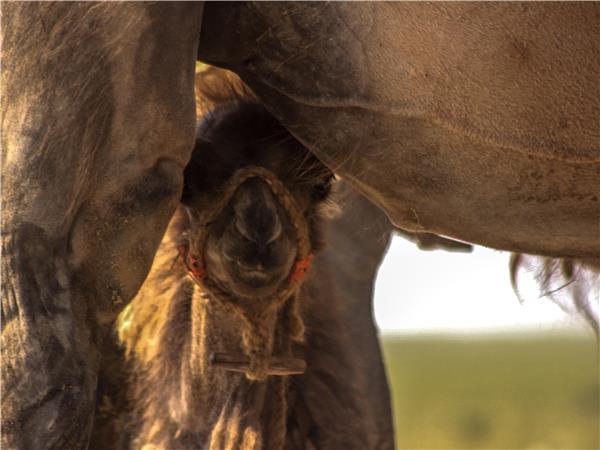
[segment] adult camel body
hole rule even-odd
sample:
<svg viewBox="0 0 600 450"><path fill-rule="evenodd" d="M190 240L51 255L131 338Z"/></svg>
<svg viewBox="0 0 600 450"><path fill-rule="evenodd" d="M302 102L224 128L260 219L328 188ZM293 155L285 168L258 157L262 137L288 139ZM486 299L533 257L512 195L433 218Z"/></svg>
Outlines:
<svg viewBox="0 0 600 450"><path fill-rule="evenodd" d="M557 256L599 256L600 179L600 86L597 82L600 60L597 37L600 30L600 7L596 4L473 4L351 3L278 5L278 4L207 4L199 51L200 58L233 69L249 84L289 129L354 186L382 207L400 229L426 231L505 250Z"/></svg>
<svg viewBox="0 0 600 450"><path fill-rule="evenodd" d="M182 170L191 152L194 132L193 77L195 57L233 69L251 86L271 110L319 158L384 210L396 225L407 230L440 234L505 250L563 257L598 258L600 153L597 121L600 103L598 34L600 7L595 3L423 4L382 3L208 4L203 15L202 4L4 4L3 8L2 135L2 301L3 389L2 440L7 448L85 448L91 423L100 342L115 316L140 287L181 191Z"/></svg>

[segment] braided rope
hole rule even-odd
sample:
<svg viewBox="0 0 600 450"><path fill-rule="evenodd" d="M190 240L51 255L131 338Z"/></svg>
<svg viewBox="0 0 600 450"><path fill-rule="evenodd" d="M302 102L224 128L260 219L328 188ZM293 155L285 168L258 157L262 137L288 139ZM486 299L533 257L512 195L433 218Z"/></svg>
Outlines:
<svg viewBox="0 0 600 450"><path fill-rule="evenodd" d="M294 340L301 340L304 332L304 325L299 313L297 300L300 284L310 266L312 258L309 228L303 213L293 196L274 173L263 167L248 166L236 171L226 183L219 200L201 212L199 219L192 224L192 231L188 237L189 243L183 242L178 245L178 250L190 276L196 284L213 298L226 305L235 307L240 311L246 325L242 331L242 339L244 350L250 361L250 369L246 374L249 379L265 379L267 372L269 355L265 353L271 346L274 338L266 325L268 316L274 314L276 309L289 300L288 310L283 316L283 324L288 337ZM297 255L295 264L287 279L274 294L263 298L259 301L249 301L238 298L221 288L209 275L206 269L203 256L210 226L225 209L241 184L252 177L258 177L265 181L287 214L295 231L297 242Z"/></svg>

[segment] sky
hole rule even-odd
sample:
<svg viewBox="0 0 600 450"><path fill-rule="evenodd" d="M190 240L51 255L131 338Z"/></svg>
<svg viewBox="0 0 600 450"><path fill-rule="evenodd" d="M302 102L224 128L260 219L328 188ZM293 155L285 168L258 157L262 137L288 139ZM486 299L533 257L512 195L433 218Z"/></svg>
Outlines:
<svg viewBox="0 0 600 450"><path fill-rule="evenodd" d="M533 279L523 278L520 290L526 300L522 305L511 288L508 266L510 254L476 246L473 253L453 253L442 251L425 252L418 249L413 243L395 236L379 271L375 289L375 314L377 325L382 332L405 333L464 333L495 332L519 330L559 330L575 328L584 329L585 326L579 318L565 313L549 299L539 298L539 291Z"/></svg>

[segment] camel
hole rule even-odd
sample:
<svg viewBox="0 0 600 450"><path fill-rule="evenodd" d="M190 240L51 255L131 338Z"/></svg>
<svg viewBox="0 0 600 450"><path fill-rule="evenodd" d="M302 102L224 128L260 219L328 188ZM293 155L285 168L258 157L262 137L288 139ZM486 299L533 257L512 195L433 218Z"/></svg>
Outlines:
<svg viewBox="0 0 600 450"><path fill-rule="evenodd" d="M304 298L299 283L313 254L320 247L318 207L328 196L333 174L297 142L257 103L239 102L209 113L199 127L197 143L185 172L183 201L185 212L179 211L159 249L155 263L156 268L131 304L131 313L152 301L154 315L165 319L157 335L141 330L144 341L125 341L128 350L156 341L156 352L139 360L144 365L139 397L144 408L142 425L136 439L138 448L200 448L281 449L285 442L287 379L280 373L266 380L273 370L271 357L289 357L295 342L302 342L304 329L300 311ZM246 355L249 361L245 374L227 373L220 367L211 367L210 358L216 352ZM183 235L190 241L183 255L185 261L171 269ZM202 217L215 201L218 206L213 215ZM202 264L203 276L197 273L196 264ZM214 160L210 165L203 164L207 158ZM230 177L237 181L228 187ZM136 322L127 315L124 320Z"/></svg>
<svg viewBox="0 0 600 450"><path fill-rule="evenodd" d="M598 22L600 7L593 3L500 3L496 4L344 3L182 3L168 4L8 3L2 5L2 262L2 446L9 448L86 448L91 427L101 346L117 315L135 295L149 271L155 253L179 201L183 185L183 173L194 144L194 67L197 58L233 70L249 85L271 113L324 164L379 207L398 228L519 253L593 261L600 257L598 180L600 173L597 120L600 106Z"/></svg>

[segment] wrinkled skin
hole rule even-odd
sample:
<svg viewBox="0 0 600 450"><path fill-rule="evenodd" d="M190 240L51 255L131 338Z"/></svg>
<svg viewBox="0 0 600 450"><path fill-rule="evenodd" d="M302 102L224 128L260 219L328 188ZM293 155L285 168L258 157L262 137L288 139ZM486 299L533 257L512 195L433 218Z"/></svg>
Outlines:
<svg viewBox="0 0 600 450"><path fill-rule="evenodd" d="M600 115L600 40L600 5L592 3L343 3L306 3L207 3L201 38L199 59L236 71L285 125L322 160L383 209L398 227L413 232L428 232L499 249L552 256L600 256L600 138L598 122Z"/></svg>
<svg viewBox="0 0 600 450"><path fill-rule="evenodd" d="M14 449L86 449L93 411L100 341L118 312L134 295L146 275L165 228L180 198L183 170L193 147L195 120L193 96L194 63L202 14L201 4L180 4L2 3L3 70L2 81L2 447Z"/></svg>

